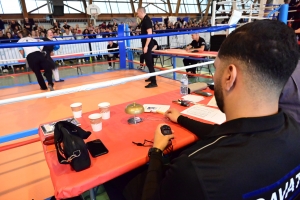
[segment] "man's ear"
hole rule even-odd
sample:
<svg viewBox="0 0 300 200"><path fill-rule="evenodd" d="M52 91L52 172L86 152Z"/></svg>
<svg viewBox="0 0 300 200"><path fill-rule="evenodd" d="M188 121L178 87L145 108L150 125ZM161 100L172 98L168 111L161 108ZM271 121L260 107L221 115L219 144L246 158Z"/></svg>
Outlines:
<svg viewBox="0 0 300 200"><path fill-rule="evenodd" d="M223 88L227 91L229 91L234 87L237 76L237 69L235 65L233 64L228 65L225 69L223 75L225 83Z"/></svg>

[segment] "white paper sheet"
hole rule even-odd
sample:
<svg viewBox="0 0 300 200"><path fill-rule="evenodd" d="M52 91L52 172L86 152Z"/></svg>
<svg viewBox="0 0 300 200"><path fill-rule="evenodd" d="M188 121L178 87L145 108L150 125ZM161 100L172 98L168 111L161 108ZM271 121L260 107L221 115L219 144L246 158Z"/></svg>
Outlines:
<svg viewBox="0 0 300 200"><path fill-rule="evenodd" d="M189 94L182 97L184 100L185 100L193 102L198 102L203 100L204 98L204 97L197 95L193 95Z"/></svg>
<svg viewBox="0 0 300 200"><path fill-rule="evenodd" d="M170 107L170 105L166 105L152 104L145 104L143 105L144 109L144 112L154 112L165 113Z"/></svg>
<svg viewBox="0 0 300 200"><path fill-rule="evenodd" d="M224 113L223 113L218 109L208 107L199 105L194 105L181 112L183 114L189 115L195 117L209 121L219 124L220 124L226 121L226 117Z"/></svg>
<svg viewBox="0 0 300 200"><path fill-rule="evenodd" d="M216 101L215 96L209 101L210 102L206 105L214 107L218 107Z"/></svg>

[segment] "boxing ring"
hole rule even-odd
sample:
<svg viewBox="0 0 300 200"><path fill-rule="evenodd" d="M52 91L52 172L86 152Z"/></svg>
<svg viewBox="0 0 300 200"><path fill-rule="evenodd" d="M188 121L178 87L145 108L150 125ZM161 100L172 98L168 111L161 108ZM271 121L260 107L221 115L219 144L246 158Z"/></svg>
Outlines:
<svg viewBox="0 0 300 200"><path fill-rule="evenodd" d="M176 68L176 63L173 62L173 69L168 69L152 73L134 72L137 70L132 70L134 61L133 56L137 48L141 47L139 42L141 38L145 38L150 37L144 35L136 36L129 36L129 30L127 26L120 25L118 31L118 37L112 39L118 41L120 58L118 62L120 63L120 69L118 73L128 74L128 77L117 76L107 77L101 73L101 81L95 80L89 81L93 83L72 86L71 82L69 88L64 88L49 92L44 92L9 98L0 100L0 106L7 115L8 120L1 126L24 126L28 127L28 124L34 124L38 125L48 122L43 120L63 118L71 113L64 113L69 107L65 103L71 101L80 101L81 96L91 95L91 99L86 100L85 104L89 111L95 109L88 103L96 99L99 89L112 98L112 104L117 104L123 102L132 101L128 94L135 98L139 97L139 92L132 92L127 88L125 83L131 83L134 88L139 87L151 92L142 95L148 96L161 93L160 88L171 91L177 88L179 94L179 85L173 80L168 81L160 77L158 79L158 90L152 91L143 88L139 81L154 75L158 76L165 74L172 73L176 81L176 73L182 70L211 64L215 61L207 61L194 65L184 67ZM42 45L54 45L58 44L62 46L53 58L58 60L71 57L80 58L101 55L105 55L109 53L106 48L107 42L113 40L110 38L97 38L86 40L61 40L50 42L43 42ZM25 149L29 146L40 147L40 143L36 144L39 139L37 135L39 127L30 127L32 128L13 133L11 132L1 132L0 139L0 157L4 158L7 151L14 151L18 155L16 147L21 147ZM235 24L230 25L216 26L189 31L154 34L151 37L158 38L159 44L163 45L167 43L167 38L182 38L182 41L188 41L189 34L198 33L203 34L235 28ZM25 60L18 55L17 47L41 46L41 42L31 43L3 44L0 50L0 65L14 64L24 63ZM24 121L13 121L17 124L9 124L10 119L13 110L27 105L31 105L29 107L20 110L20 116L15 116L19 119ZM35 115L35 112L41 112L41 117L31 118L37 120L33 123L26 120L26 115ZM0 197L13 189L8 189L3 192L0 191ZM49 105L47 109L48 114L42 111L43 107ZM49 179L49 176L39 178L39 180ZM52 113L51 110L59 111L62 113ZM92 50L87 49L90 42ZM13 58L7 59L7 53ZM114 88L119 88L121 91L115 91ZM118 95L115 100L112 95ZM28 149L23 152L31 152ZM6 173L0 173L0 177ZM8 52L4 49L10 49ZM91 190L91 198L93 192ZM112 87L111 91L108 89Z"/></svg>

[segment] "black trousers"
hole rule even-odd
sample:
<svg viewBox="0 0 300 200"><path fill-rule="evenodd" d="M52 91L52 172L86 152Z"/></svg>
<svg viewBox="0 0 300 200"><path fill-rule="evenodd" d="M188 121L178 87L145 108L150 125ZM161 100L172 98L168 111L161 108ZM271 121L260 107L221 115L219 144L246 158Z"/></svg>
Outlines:
<svg viewBox="0 0 300 200"><path fill-rule="evenodd" d="M145 66L143 65L145 61L145 57L144 54L141 54L140 57L140 66ZM154 64L154 58L155 58L159 57L155 55L152 55L153 61Z"/></svg>
<svg viewBox="0 0 300 200"><path fill-rule="evenodd" d="M155 72L154 67L154 61L152 56L152 52L153 46L154 46L152 42L150 42L148 46L148 48L147 52L142 54L144 59L145 59L146 64L150 73ZM150 79L151 83L155 83L156 85L156 76L151 76ZM144 44L142 48L144 49Z"/></svg>
<svg viewBox="0 0 300 200"><path fill-rule="evenodd" d="M44 74L47 80L49 85L55 85L53 84L52 75L52 71L50 62L48 61L47 60L43 53L37 51L29 54L26 59L28 63L29 66L35 74L38 82L42 90L43 89L47 89L45 82L40 70L44 70Z"/></svg>
<svg viewBox="0 0 300 200"><path fill-rule="evenodd" d="M191 65L196 64L199 62L196 60L185 58L183 59L184 66L188 66ZM196 68L197 67L193 68L186 69L186 72L190 72L196 74Z"/></svg>

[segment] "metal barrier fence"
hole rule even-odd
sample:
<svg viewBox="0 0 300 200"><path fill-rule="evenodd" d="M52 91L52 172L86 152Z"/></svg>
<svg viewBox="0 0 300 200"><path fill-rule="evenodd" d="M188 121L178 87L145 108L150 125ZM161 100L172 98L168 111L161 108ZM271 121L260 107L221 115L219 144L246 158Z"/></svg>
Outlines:
<svg viewBox="0 0 300 200"><path fill-rule="evenodd" d="M54 52L55 55L75 54L82 53L84 56L70 56L70 58L80 58L99 55L103 54L108 53L107 46L109 42L94 42L90 43L84 43L74 44L60 45L60 49ZM19 48L0 48L0 66L12 66L21 64L25 64L24 59L19 52ZM169 36L157 37L155 38L160 46L168 46L169 43L169 48L176 48L181 47L188 44L192 41L191 35L176 35L174 36ZM137 48L141 48L141 43L140 39L131 39L130 42L130 47ZM200 36L204 38L208 44L210 40L210 33L200 33ZM63 58L66 59L68 58Z"/></svg>

